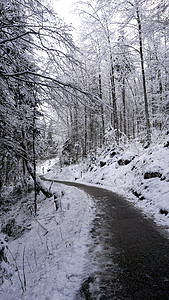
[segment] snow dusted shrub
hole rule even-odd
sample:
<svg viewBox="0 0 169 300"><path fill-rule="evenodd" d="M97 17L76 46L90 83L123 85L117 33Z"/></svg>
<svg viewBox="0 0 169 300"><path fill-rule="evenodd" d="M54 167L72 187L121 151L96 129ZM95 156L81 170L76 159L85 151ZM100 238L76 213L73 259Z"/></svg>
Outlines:
<svg viewBox="0 0 169 300"><path fill-rule="evenodd" d="M32 202L33 201L27 201L27 208L31 214L32 215L34 211L34 206Z"/></svg>
<svg viewBox="0 0 169 300"><path fill-rule="evenodd" d="M22 196L28 193L29 195L34 189L34 184L33 180L27 180L29 181L24 183L22 182L18 182L13 188L12 195L17 199L21 199Z"/></svg>
<svg viewBox="0 0 169 300"><path fill-rule="evenodd" d="M34 182L32 181L30 182L28 182L27 187L27 192L30 193L34 190Z"/></svg>
<svg viewBox="0 0 169 300"><path fill-rule="evenodd" d="M14 218L10 219L9 219L7 223L8 224L2 225L1 231L9 236L12 236L13 232L13 228L15 224L15 219Z"/></svg>
<svg viewBox="0 0 169 300"><path fill-rule="evenodd" d="M0 285L2 284L4 280L4 275L6 278L7 272L8 274L7 270L8 272L7 263L8 263L6 255L8 247L8 246L4 239L2 238L0 238Z"/></svg>
<svg viewBox="0 0 169 300"><path fill-rule="evenodd" d="M5 225L2 225L1 232L2 230L2 233L6 234L10 237L12 237L16 238L22 235L22 234L24 230L22 227L22 226L16 224L16 222L14 218L10 218L12 219L9 219Z"/></svg>
<svg viewBox="0 0 169 300"><path fill-rule="evenodd" d="M21 183L22 182L19 182L14 186L13 191L13 195L16 196L21 196L22 195L23 187Z"/></svg>
<svg viewBox="0 0 169 300"><path fill-rule="evenodd" d="M5 240L1 238L0 239L0 264L2 261L7 262L6 251L7 253L8 246Z"/></svg>

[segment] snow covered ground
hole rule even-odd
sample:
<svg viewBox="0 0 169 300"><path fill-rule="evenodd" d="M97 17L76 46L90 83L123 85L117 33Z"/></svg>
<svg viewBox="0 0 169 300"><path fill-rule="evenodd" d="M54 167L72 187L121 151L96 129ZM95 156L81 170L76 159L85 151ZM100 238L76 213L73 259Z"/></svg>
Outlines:
<svg viewBox="0 0 169 300"><path fill-rule="evenodd" d="M49 300L67 300L74 299L75 295L81 284L85 271L85 266L88 261L87 253L88 234L90 229L90 225L93 218L95 209L91 200L84 192L72 187L67 187L53 183L52 190L60 193L64 192L64 195L60 197L61 203L61 207L56 212L53 198L45 199L41 195L38 202L38 214L36 218L31 214L26 200L14 205L5 215L1 215L1 226L3 227L6 222L12 219L16 219L15 229L13 226L13 231L6 244L4 239L6 235L1 233L0 236L0 251L3 249L5 259L0 263L3 273L3 283L0 287L0 300L30 299Z"/></svg>
<svg viewBox="0 0 169 300"><path fill-rule="evenodd" d="M82 191L74 187L67 187L63 185L54 183L51 188L53 192L59 192L61 203L60 209L56 211L53 197L45 200L43 195L38 196L38 214L35 218L31 213L33 198L32 194L9 206L5 213L0 213L1 232L6 225L12 224L11 235L6 239L7 235L3 232L0 233L0 300L30 299L47 300L73 300L85 277L89 260L87 253L88 248L90 227L95 214L95 207L91 198ZM148 149L144 149L139 142L128 144L120 148L113 145L108 147L98 155L87 159L79 164L66 167L61 169L57 160L48 161L40 164L38 170L41 175L45 173L46 178L82 182L91 185L98 185L123 195L136 206L140 208L145 215L154 219L157 224L163 226L169 234L169 136L165 139L154 143ZM51 183L44 182L48 187Z"/></svg>
<svg viewBox="0 0 169 300"><path fill-rule="evenodd" d="M60 180L67 180L100 185L125 196L127 200L132 202L135 206L139 207L146 216L152 218L158 225L162 225L169 234L169 136L161 137L161 139L158 135L158 139L154 136L154 142L148 149L144 149L140 143L136 142L131 144L127 144L122 148L110 146L94 158L94 157L85 161L80 164L66 167L60 170L57 166L53 166L47 176L53 178Z"/></svg>

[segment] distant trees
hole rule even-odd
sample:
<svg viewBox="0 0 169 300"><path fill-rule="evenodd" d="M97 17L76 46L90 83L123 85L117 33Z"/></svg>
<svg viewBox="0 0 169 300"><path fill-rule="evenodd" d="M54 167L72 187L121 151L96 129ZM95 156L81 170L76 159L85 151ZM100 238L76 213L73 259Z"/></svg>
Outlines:
<svg viewBox="0 0 169 300"><path fill-rule="evenodd" d="M43 120L39 120L37 125L40 131L40 134L38 138L37 136L36 142L38 146L38 155L39 159L49 159L53 158L57 156L59 151L58 147L58 143L56 138L55 136L57 131L56 130L57 122L54 122L51 117L51 119L47 122L47 125Z"/></svg>
<svg viewBox="0 0 169 300"><path fill-rule="evenodd" d="M152 131L166 129L168 124L169 106L168 92L169 88L168 65L168 8L167 1L137 0L126 1L122 0L93 0L78 1L78 10L83 21L83 30L79 44L80 51L78 51L73 41L70 29L44 1L34 0L6 1L0 0L0 89L1 93L0 108L0 116L1 166L0 170L2 185L14 181L26 182L26 166L36 182L36 162L38 157L54 155L58 152L57 142L53 137L55 131L60 131L58 123L43 122L43 115L50 109L54 111L57 118L62 119L66 133L63 139L63 154L66 163L72 163L105 145L107 128L112 132L114 142L119 143L128 139L139 138L146 145L150 144Z"/></svg>
<svg viewBox="0 0 169 300"><path fill-rule="evenodd" d="M94 91L100 98L103 104L102 115L103 123L99 122L104 132L108 125L113 126L116 142L136 137L143 141L145 146L148 146L151 141L151 135L153 130L163 130L167 129L168 119L168 91L169 87L168 82L168 63L166 58L168 54L168 18L167 16L168 6L166 1L158 1L155 3L151 0L113 1L95 0L77 1L77 9L83 23L83 33L81 33L81 50L83 53L83 59L87 68L85 79L88 84L89 91ZM94 114L98 114L96 110ZM103 145L104 141L99 145Z"/></svg>

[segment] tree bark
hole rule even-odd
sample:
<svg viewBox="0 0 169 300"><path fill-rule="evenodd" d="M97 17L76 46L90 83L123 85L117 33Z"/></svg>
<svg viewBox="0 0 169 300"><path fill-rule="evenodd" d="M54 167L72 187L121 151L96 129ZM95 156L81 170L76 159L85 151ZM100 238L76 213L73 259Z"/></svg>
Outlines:
<svg viewBox="0 0 169 300"><path fill-rule="evenodd" d="M36 137L35 133L36 129L36 122L35 124L36 120L36 99L34 96L34 102L35 100L34 107L33 124L33 142L32 140L33 144L32 146L33 154L33 161L34 177L34 202L35 216L37 213L37 182L36 177L37 179L36 168L36 154L35 143Z"/></svg>
<svg viewBox="0 0 169 300"><path fill-rule="evenodd" d="M122 83L122 94L123 108L123 124L124 134L127 135L126 124L126 101L125 86L125 79L123 76Z"/></svg>
<svg viewBox="0 0 169 300"><path fill-rule="evenodd" d="M112 60L112 56L110 57L111 63L111 73L110 77L111 87L112 98L113 104L113 114L114 128L116 136L117 142L119 142L119 126L118 122L117 107L116 95L115 86L114 69Z"/></svg>
<svg viewBox="0 0 169 300"><path fill-rule="evenodd" d="M36 175L36 179L35 176L34 169L28 160L25 160L25 163L28 171L32 178L33 178L34 182L36 182L36 185L43 194L48 198L52 197L53 194L44 186L41 180L37 174Z"/></svg>
<svg viewBox="0 0 169 300"><path fill-rule="evenodd" d="M87 139L88 135L87 126L87 109L85 105L84 112L84 119L85 117L84 124L84 129L85 127L84 131L85 129L84 136L84 142L83 157L85 157L86 159L87 155Z"/></svg>
<svg viewBox="0 0 169 300"><path fill-rule="evenodd" d="M100 132L100 146L102 146L104 142L105 127L104 114L103 104L102 103L100 107L101 109L101 116L102 124ZM99 75L99 96L102 101L103 96L102 93L102 80L100 72Z"/></svg>
<svg viewBox="0 0 169 300"><path fill-rule="evenodd" d="M138 5L137 3L136 11L137 15L137 19L139 34L139 39L140 53L141 67L142 75L143 87L144 97L145 111L146 125L147 135L147 139L148 145L150 144L151 140L151 133L150 120L149 116L148 101L147 96L146 81L145 74L144 61L143 50L142 33L142 26L139 11Z"/></svg>

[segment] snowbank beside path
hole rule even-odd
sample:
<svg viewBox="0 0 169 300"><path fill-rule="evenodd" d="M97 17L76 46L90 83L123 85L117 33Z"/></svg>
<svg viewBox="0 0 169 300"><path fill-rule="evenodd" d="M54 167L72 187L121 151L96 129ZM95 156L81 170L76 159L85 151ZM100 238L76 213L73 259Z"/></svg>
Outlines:
<svg viewBox="0 0 169 300"><path fill-rule="evenodd" d="M24 227L24 232L15 238L10 237L6 245L5 254L7 261L2 264L4 274L3 283L0 287L0 300L16 300L20 299L27 300L33 299L46 300L67 300L74 299L76 292L80 287L85 271L85 267L88 263L87 250L88 236L95 209L92 200L83 192L74 187L68 187L57 184L53 184L52 189L58 193L58 190L63 191L64 195L61 199L61 207L56 212L53 198L43 200L43 196L39 199L38 206L38 213L37 217L33 217L30 213L26 203L19 203L2 218L1 225L11 218L15 218L17 225ZM1 242L5 236L1 234L0 238Z"/></svg>
<svg viewBox="0 0 169 300"><path fill-rule="evenodd" d="M146 216L151 217L158 225L162 225L169 233L169 137L158 144L155 142L147 149L143 149L140 143L135 143L127 145L122 149L113 147L109 147L103 151L100 155L95 158L94 163L89 159L80 164L65 167L59 170L56 165L46 176L60 180L67 180L72 181L76 180L80 182L100 185L113 191L123 195L136 206L140 208Z"/></svg>
<svg viewBox="0 0 169 300"><path fill-rule="evenodd" d="M61 201L61 206L57 212L53 197L49 199L44 199L44 195L38 196L38 214L36 218L31 214L33 198L28 202L26 198L13 204L4 214L0 211L0 222L1 232L4 224L8 224L13 227L13 234L5 240L6 235L1 233L0 236L0 242L1 260L3 255L3 259L0 266L0 299L5 300L31 299L44 300L73 300L85 277L89 263L87 243L88 244L90 227L95 214L95 207L92 199L84 192L74 187L69 187L59 184L53 183L52 190L62 195L61 191L65 191ZM61 169L57 160L46 162L41 164L39 170L46 178L81 182L92 185L98 185L123 195L136 206L140 208L145 215L154 219L157 224L161 225L169 232L169 141L167 140L161 143L152 144L150 148L144 150L139 143L128 145L123 148L109 147L93 159L93 156L80 164L65 167ZM44 182L49 187L51 183Z"/></svg>

